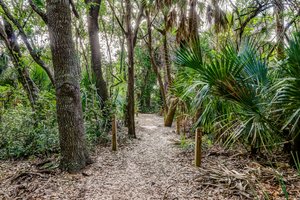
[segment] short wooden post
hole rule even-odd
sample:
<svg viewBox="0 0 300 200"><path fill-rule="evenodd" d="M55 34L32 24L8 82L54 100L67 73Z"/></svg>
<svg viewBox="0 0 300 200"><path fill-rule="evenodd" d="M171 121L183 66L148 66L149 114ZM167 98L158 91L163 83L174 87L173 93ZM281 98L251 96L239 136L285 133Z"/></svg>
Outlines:
<svg viewBox="0 0 300 200"><path fill-rule="evenodd" d="M186 127L187 123L186 125L187 121L187 117L185 117L187 116L183 117L183 123L182 121L183 125L183 133L185 137L186 135Z"/></svg>
<svg viewBox="0 0 300 200"><path fill-rule="evenodd" d="M113 115L112 120L112 151L117 151L117 132L116 134L117 130L116 119L115 115Z"/></svg>
<svg viewBox="0 0 300 200"><path fill-rule="evenodd" d="M200 167L201 163L201 156L202 152L201 154L202 138L202 133L200 128L198 128L196 129L195 138L195 165L198 167Z"/></svg>
<svg viewBox="0 0 300 200"><path fill-rule="evenodd" d="M176 132L179 136L180 135L180 131L181 117L179 116L177 116L176 125Z"/></svg>

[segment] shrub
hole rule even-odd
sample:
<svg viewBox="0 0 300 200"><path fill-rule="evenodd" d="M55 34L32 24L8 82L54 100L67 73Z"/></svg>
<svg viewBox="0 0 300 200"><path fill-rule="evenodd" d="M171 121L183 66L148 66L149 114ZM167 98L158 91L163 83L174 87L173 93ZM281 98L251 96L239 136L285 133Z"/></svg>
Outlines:
<svg viewBox="0 0 300 200"><path fill-rule="evenodd" d="M11 107L3 111L0 126L0 159L15 158L26 157L32 155L46 155L51 152L57 152L59 147L58 138L58 132L55 111L55 98L53 94L49 92L42 92L34 112L31 107L27 106L20 102L15 105L15 107Z"/></svg>

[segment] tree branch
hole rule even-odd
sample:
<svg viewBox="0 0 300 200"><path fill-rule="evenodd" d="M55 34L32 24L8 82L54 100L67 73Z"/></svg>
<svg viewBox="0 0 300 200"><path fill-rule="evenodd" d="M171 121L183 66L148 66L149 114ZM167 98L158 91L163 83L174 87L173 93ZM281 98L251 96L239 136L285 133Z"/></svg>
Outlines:
<svg viewBox="0 0 300 200"><path fill-rule="evenodd" d="M123 33L123 34L127 35L128 34L125 30L120 20L116 14L114 9L109 0L107 1L114 15L114 16L116 19Z"/></svg>
<svg viewBox="0 0 300 200"><path fill-rule="evenodd" d="M135 26L133 33L133 45L135 46L136 44L138 31L140 24L142 20L143 14L144 16L143 12L144 12L145 5L142 3L140 7L138 15Z"/></svg>
<svg viewBox="0 0 300 200"><path fill-rule="evenodd" d="M284 28L283 34L286 34L286 32L290 27L290 26L298 20L299 20L300 13L300 9L299 9L296 15L292 20L287 23L287 24ZM274 45L273 46L267 56L268 59L270 56L271 56L275 49L278 45L278 43L277 43Z"/></svg>
<svg viewBox="0 0 300 200"><path fill-rule="evenodd" d="M69 0L72 10L73 14L74 12L75 17L79 19L80 17L77 11L73 0Z"/></svg>
<svg viewBox="0 0 300 200"><path fill-rule="evenodd" d="M29 0L29 3L31 7L42 19L45 23L46 24L48 23L48 19L46 15L46 13L44 13L41 9L36 6L32 0Z"/></svg>
<svg viewBox="0 0 300 200"><path fill-rule="evenodd" d="M5 14L5 15L18 29L22 39L30 54L33 59L37 64L43 68L49 77L52 84L55 85L54 76L53 72L48 68L41 58L33 48L29 41L27 36L20 23L13 17L8 8L3 1L4 0L0 0L0 5L2 8Z"/></svg>
<svg viewBox="0 0 300 200"><path fill-rule="evenodd" d="M159 28L153 24L154 29L158 31L160 34L164 35L165 34L165 30Z"/></svg>

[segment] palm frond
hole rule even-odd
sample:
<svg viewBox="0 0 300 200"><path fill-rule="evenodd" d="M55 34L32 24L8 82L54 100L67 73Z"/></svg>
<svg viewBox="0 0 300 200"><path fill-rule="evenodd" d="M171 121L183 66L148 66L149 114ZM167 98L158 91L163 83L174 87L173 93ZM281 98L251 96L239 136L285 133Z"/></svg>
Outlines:
<svg viewBox="0 0 300 200"><path fill-rule="evenodd" d="M184 45L175 52L176 54L175 64L180 67L187 67L196 70L200 72L204 70L204 63L203 56L204 58L202 47L201 49L201 44L199 39L197 39L193 41L191 45Z"/></svg>
<svg viewBox="0 0 300 200"><path fill-rule="evenodd" d="M240 52L237 52L232 44L228 43L218 55L213 58L208 59L204 59L203 52L200 46L195 46L196 42L191 46L185 46L177 52L177 65L194 70L195 77L197 78L192 85L186 88L186 92L194 95L193 103L198 109L202 107L202 113L196 124L206 127L208 125L218 127L223 132L222 136L227 136L226 144L242 139L248 143L251 147L256 148L266 147L266 145L273 144L275 136L273 135L278 135L278 130L276 122L270 114L270 109L271 105L268 103L272 98L269 91L269 83L270 79L267 64L258 54L255 49L256 43L249 39L244 45ZM201 44L198 40L198 45Z"/></svg>

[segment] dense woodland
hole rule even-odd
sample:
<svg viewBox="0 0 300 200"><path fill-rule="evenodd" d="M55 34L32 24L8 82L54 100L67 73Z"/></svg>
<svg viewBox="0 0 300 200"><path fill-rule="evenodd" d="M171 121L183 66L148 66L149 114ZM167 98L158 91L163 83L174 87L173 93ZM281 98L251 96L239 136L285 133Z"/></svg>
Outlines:
<svg viewBox="0 0 300 200"><path fill-rule="evenodd" d="M124 0L0 0L0 162L25 162L32 160L54 159L58 170L71 173L82 172L89 164L93 165L102 154L97 149L108 148L112 141L116 151L116 138L122 152L122 145L130 147L132 143L126 141L138 142L137 138L144 137L136 118L145 119L143 113L153 113L148 117L160 115L163 123L162 129L173 126L177 133L173 134L183 151L192 151L201 156L201 144L204 158L209 149L217 146L225 151L233 151L238 150L253 161L259 158L270 165L272 170L277 170L277 164L281 160L294 175L299 187L300 161L300 0L144 0L136 1ZM294 197L287 187L292 183L285 179L289 175L279 172L274 180L280 189L282 199L300 199L299 188ZM263 194L258 199L281 199ZM255 199L256 196L243 196L239 199ZM193 153L184 156L194 159ZM195 162L200 167L200 161L192 161L189 165ZM147 127L156 126L161 127L156 124L148 124Z"/></svg>

